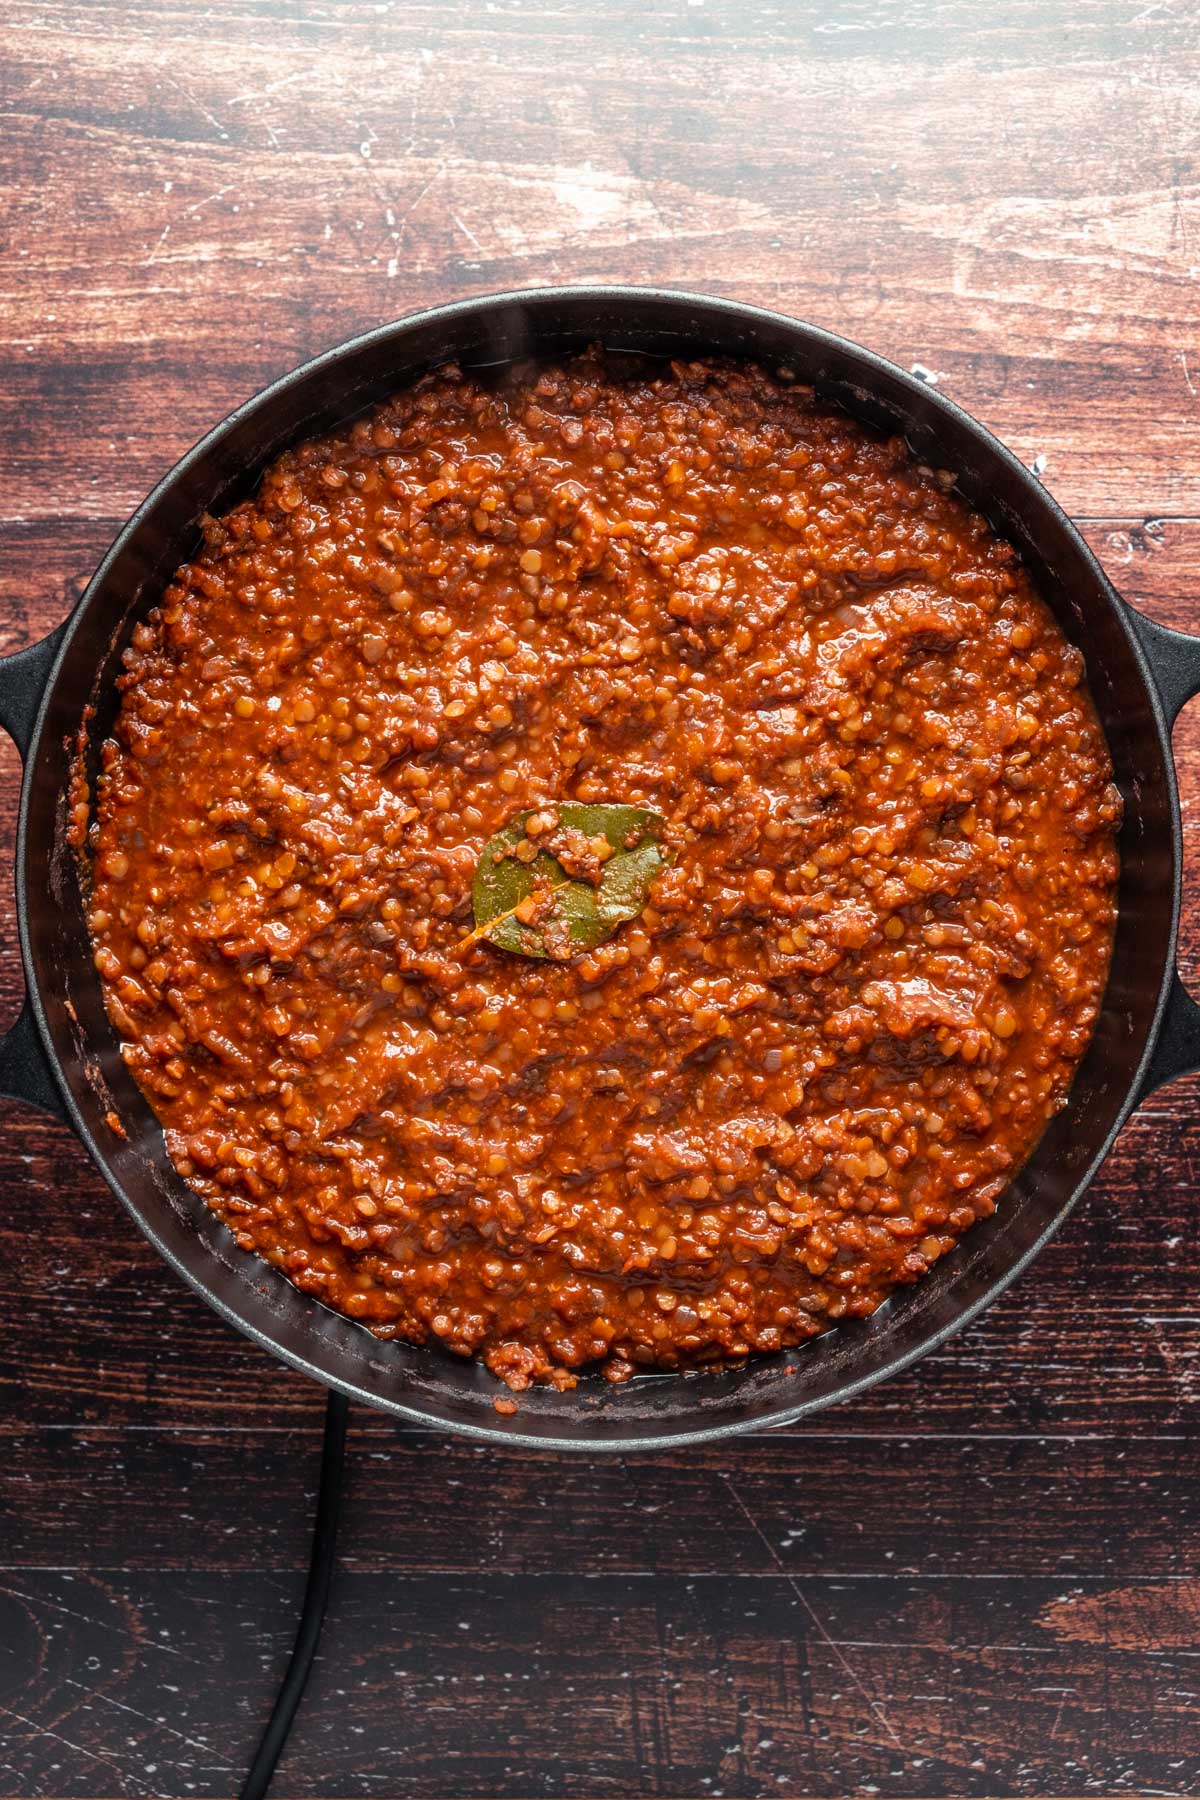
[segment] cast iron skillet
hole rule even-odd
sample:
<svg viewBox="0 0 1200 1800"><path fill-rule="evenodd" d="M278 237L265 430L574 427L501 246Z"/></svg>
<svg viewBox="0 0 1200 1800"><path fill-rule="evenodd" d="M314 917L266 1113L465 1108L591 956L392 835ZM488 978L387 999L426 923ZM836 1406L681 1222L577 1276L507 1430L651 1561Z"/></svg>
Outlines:
<svg viewBox="0 0 1200 1800"><path fill-rule="evenodd" d="M797 1419L888 1376L940 1344L989 1304L1052 1236L1082 1194L1132 1108L1156 1085L1200 1067L1200 1013L1174 972L1182 842L1169 730L1181 704L1200 688L1200 642L1150 624L1121 601L1070 521L1020 462L950 401L863 348L779 315L716 298L634 288L588 287L506 294L452 304L388 325L316 358L240 408L183 458L123 529L67 623L40 644L0 662L0 719L25 757L16 859L17 910L28 995L24 1012L0 1047L0 1089L48 1108L72 1124L145 1237L223 1318L280 1358L341 1392L409 1419L513 1443L590 1451L679 1445ZM959 472L959 491L1017 546L1068 636L1080 647L1125 801L1119 922L1103 1012L1069 1101L996 1211L924 1280L890 1300L869 1320L843 1325L806 1346L719 1375L640 1377L620 1387L587 1380L571 1393L530 1392L512 1418L495 1413L496 1383L474 1363L375 1338L298 1290L235 1242L170 1167L156 1121L121 1063L90 956L76 867L64 837L72 748L82 728L91 758L112 721L120 652L175 568L196 550L200 514L223 511L254 488L265 467L288 443L336 425L447 357L478 366L597 342L648 354L743 354L791 371L870 426L906 435L918 457Z"/></svg>

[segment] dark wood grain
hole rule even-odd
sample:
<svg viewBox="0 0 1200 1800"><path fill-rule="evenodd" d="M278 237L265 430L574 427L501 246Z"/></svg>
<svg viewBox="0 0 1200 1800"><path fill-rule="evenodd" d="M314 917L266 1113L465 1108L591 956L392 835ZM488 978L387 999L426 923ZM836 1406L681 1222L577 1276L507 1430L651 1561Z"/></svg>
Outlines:
<svg viewBox="0 0 1200 1800"><path fill-rule="evenodd" d="M848 1581L842 1574L590 1576L371 1575L345 1570L308 1705L309 1719L327 1721L321 1766L330 1794L419 1792L418 1769L439 1770L437 1792L622 1795L644 1791L647 1767L661 1767L678 1793L839 1795L872 1788L901 1795L1019 1791L1029 1778L1029 1744L1045 1743L1055 1760L1040 1794L1161 1790L1189 1779L1195 1724L1196 1588L1162 1582L1103 1592L1058 1578ZM254 1570L237 1573L27 1575L0 1596L0 1626L8 1649L38 1662L24 1718L44 1717L49 1730L14 1727L11 1742L37 1782L87 1795L125 1775L125 1792L229 1791L254 1742L255 1694L278 1668L288 1637L279 1624L298 1604L298 1579ZM281 1792L311 1785L311 1730L284 1758ZM138 1662L137 1713L128 1712L128 1664ZM1138 1758L1138 1788L1127 1780L1131 1753ZM71 1754L86 1742L91 1767ZM1012 1731L1018 1696L1023 1728Z"/></svg>
<svg viewBox="0 0 1200 1800"><path fill-rule="evenodd" d="M608 0L42 0L9 0L0 70L0 653L32 641L64 616L123 518L188 444L249 393L315 350L422 304L494 288L603 278L700 287L784 308L936 372L941 386L1032 461L1128 597L1164 623L1200 629L1200 23L1184 0ZM280 1796L668 1796L1196 1794L1200 1789L1200 1095L1185 1081L1137 1114L1073 1222L987 1317L913 1371L804 1427L683 1455L591 1463L495 1451L355 1417L346 1525L329 1633L277 1790ZM323 1402L318 1391L228 1332L156 1259L62 1127L0 1102L0 1793L16 1797L234 1794L287 1653L306 1562ZM1190 894L1200 893L1200 707L1177 727ZM0 909L0 1019L14 1016L21 988L11 908ZM18 761L0 741L0 847L11 857ZM1200 908L1192 901L1181 944L1184 972L1200 982Z"/></svg>
<svg viewBox="0 0 1200 1800"><path fill-rule="evenodd" d="M942 1436L833 1430L807 1440L813 1452L801 1466L793 1434L774 1434L735 1448L701 1446L686 1459L656 1453L594 1463L504 1452L421 1433L396 1433L384 1420L364 1413L353 1424L353 1498L342 1540L343 1562L358 1573L514 1577L822 1575L856 1582L900 1575L919 1581L1057 1578L1122 1586L1148 1581L1192 1583L1200 1556L1200 1521L1191 1515L1194 1449L1185 1430L1150 1436ZM0 1582L17 1583L32 1571L62 1572L64 1543L86 1541L91 1573L302 1571L307 1555L306 1524L316 1470L313 1435L301 1424L272 1431L215 1427L22 1429L7 1440L0 1490L11 1523ZM263 1495L276 1488L278 1505L247 1509L237 1533L228 1532L228 1494ZM52 1515L22 1506L23 1488L60 1496ZM1055 1506L1029 1506L1034 1493L1053 1495ZM846 1494L857 1480L861 1498L849 1509Z"/></svg>

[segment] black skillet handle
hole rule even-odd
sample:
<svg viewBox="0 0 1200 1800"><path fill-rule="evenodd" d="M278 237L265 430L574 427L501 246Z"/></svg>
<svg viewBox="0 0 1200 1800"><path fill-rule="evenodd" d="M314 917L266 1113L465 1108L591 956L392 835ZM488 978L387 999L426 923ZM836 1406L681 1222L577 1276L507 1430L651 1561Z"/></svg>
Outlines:
<svg viewBox="0 0 1200 1800"><path fill-rule="evenodd" d="M1156 624L1126 605L1126 616L1150 666L1169 727L1186 702L1200 691L1200 639ZM1137 1092L1138 1103L1160 1086L1200 1069L1200 1007L1186 990L1177 971L1173 975L1154 1052Z"/></svg>
<svg viewBox="0 0 1200 1800"><path fill-rule="evenodd" d="M45 686L65 628L60 626L39 642L0 661L0 725L11 736L24 761L28 750ZM23 1100L66 1120L67 1113L44 1051L28 995L19 1017L0 1042L0 1094Z"/></svg>

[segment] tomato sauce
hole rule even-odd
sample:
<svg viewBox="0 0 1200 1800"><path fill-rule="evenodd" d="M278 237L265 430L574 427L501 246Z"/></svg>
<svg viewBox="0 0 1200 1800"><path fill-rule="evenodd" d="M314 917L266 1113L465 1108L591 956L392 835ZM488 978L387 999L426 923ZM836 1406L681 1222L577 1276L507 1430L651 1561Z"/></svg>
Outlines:
<svg viewBox="0 0 1200 1800"><path fill-rule="evenodd" d="M304 1290L378 1333L480 1356L509 1386L727 1362L800 1342L921 1277L995 1204L1066 1094L1102 1001L1114 921L1120 803L1082 668L1012 549L900 440L880 440L785 376L719 361L666 364L594 354L485 379L445 367L347 428L281 456L252 498L205 527L205 542L134 635L90 833L94 956L126 1062L162 1123L174 1165L237 1237ZM664 857L639 914L577 955L537 959L472 934L471 886L483 846L523 811L570 801L649 808L661 820Z"/></svg>

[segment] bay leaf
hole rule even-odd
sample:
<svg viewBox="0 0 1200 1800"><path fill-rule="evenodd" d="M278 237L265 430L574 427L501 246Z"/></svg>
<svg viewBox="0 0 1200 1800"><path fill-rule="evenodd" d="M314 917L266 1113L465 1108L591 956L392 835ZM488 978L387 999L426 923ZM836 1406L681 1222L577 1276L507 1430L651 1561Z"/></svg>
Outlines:
<svg viewBox="0 0 1200 1800"><path fill-rule="evenodd" d="M603 942L644 909L652 882L668 862L661 840L665 821L652 810L624 804L559 802L521 810L483 847L471 889L476 928L466 943L484 938L504 951L540 959L568 961ZM553 820L552 828L532 839L525 828L536 815ZM516 851L537 845L531 860L522 860Z"/></svg>

